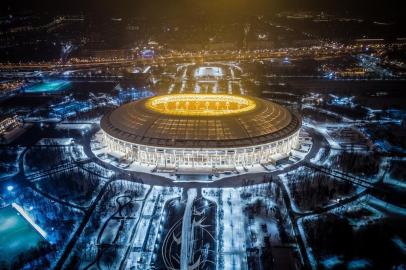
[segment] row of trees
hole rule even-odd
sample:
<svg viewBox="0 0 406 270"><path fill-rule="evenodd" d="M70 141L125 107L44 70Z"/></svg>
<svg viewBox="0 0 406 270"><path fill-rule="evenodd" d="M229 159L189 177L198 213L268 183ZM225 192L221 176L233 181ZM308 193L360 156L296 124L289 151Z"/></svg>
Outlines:
<svg viewBox="0 0 406 270"><path fill-rule="evenodd" d="M340 196L349 194L355 190L351 183L344 181L338 181L323 173L315 172L309 169L302 169L304 170L299 170L294 173L287 176L289 180L288 186L291 192L291 194L298 208L305 210L310 210L315 209L324 205L330 201Z"/></svg>
<svg viewBox="0 0 406 270"><path fill-rule="evenodd" d="M379 167L381 159L378 153L374 152L361 152L349 151L345 151L333 157L332 156L333 167L345 172L352 174L359 175L367 176L369 177L377 174L379 170Z"/></svg>
<svg viewBox="0 0 406 270"><path fill-rule="evenodd" d="M43 146L45 147L37 147L30 149L27 153L25 157L25 162L26 166L32 170L44 170L53 168L53 167L70 161L70 155L68 147L49 147Z"/></svg>
<svg viewBox="0 0 406 270"><path fill-rule="evenodd" d="M52 194L57 197L69 201L73 201L78 204L83 205L92 199L94 191L98 189L100 181L99 177L87 172L76 168L69 171L65 171L61 173L53 174L42 180L37 183L37 187L46 192Z"/></svg>

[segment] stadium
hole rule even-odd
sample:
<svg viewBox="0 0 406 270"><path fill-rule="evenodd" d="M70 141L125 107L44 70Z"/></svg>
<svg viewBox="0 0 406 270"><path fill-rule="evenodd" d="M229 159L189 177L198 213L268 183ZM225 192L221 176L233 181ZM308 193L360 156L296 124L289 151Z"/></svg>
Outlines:
<svg viewBox="0 0 406 270"><path fill-rule="evenodd" d="M101 121L103 143L107 146L109 152L120 153L124 159L141 164L156 166L157 169L178 171L182 169L197 170L209 169L218 171L261 164L269 164L281 157L287 157L292 149L298 145L299 132L301 125L301 119L282 106L264 99L253 97L219 94L174 94L158 96L129 103L122 106L105 115Z"/></svg>

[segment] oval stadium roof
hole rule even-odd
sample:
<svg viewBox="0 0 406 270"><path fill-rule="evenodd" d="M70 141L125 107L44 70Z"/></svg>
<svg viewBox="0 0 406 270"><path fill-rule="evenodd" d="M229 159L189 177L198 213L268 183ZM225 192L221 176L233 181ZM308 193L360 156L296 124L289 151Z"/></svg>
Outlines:
<svg viewBox="0 0 406 270"><path fill-rule="evenodd" d="M249 110L242 110L237 113L225 114L204 114L200 115L179 113L166 113L152 108L148 105L151 98L137 101L126 104L105 115L101 121L101 128L108 134L118 139L132 143L150 146L176 148L224 148L243 147L262 144L279 140L292 134L300 128L301 122L300 118L284 107L270 101L258 98L251 97L247 99L255 102L255 106ZM226 105L209 103L215 101L203 101L203 103L196 103L194 109L202 107L201 110L215 110ZM167 106L172 106L172 110L185 110L185 105L178 102ZM227 103L228 108L234 104ZM194 100L189 102L193 104Z"/></svg>

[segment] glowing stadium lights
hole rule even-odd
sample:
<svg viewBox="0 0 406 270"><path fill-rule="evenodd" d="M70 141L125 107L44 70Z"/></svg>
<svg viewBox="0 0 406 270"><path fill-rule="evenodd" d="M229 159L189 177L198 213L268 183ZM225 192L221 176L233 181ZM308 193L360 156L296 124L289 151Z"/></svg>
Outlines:
<svg viewBox="0 0 406 270"><path fill-rule="evenodd" d="M145 105L148 109L164 114L184 116L217 116L237 114L253 110L256 106L255 101L249 98L240 96L226 95L202 94L177 94L175 95L167 95L154 97L147 101Z"/></svg>
<svg viewBox="0 0 406 270"><path fill-rule="evenodd" d="M25 211L22 207L15 203L12 203L12 207L16 209L29 223L45 240L47 236L47 233L37 225Z"/></svg>

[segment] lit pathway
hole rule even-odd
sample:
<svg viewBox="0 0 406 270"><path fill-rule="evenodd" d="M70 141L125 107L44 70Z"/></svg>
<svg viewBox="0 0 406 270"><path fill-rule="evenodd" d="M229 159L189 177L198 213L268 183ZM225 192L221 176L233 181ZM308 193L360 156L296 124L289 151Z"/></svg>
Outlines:
<svg viewBox="0 0 406 270"><path fill-rule="evenodd" d="M191 231L192 207L195 197L196 199L197 193L196 189L189 189L187 193L187 202L183 218L182 226L181 249L180 266L180 270L188 270L189 268L189 252L193 249L189 247L191 238L192 233Z"/></svg>
<svg viewBox="0 0 406 270"><path fill-rule="evenodd" d="M224 214L223 221L223 230L222 239L223 245L221 253L223 257L224 261L223 269L247 269L246 247L245 242L246 238L244 228L244 219L242 209L242 205L239 192L237 189L225 188L222 193L222 201Z"/></svg>

